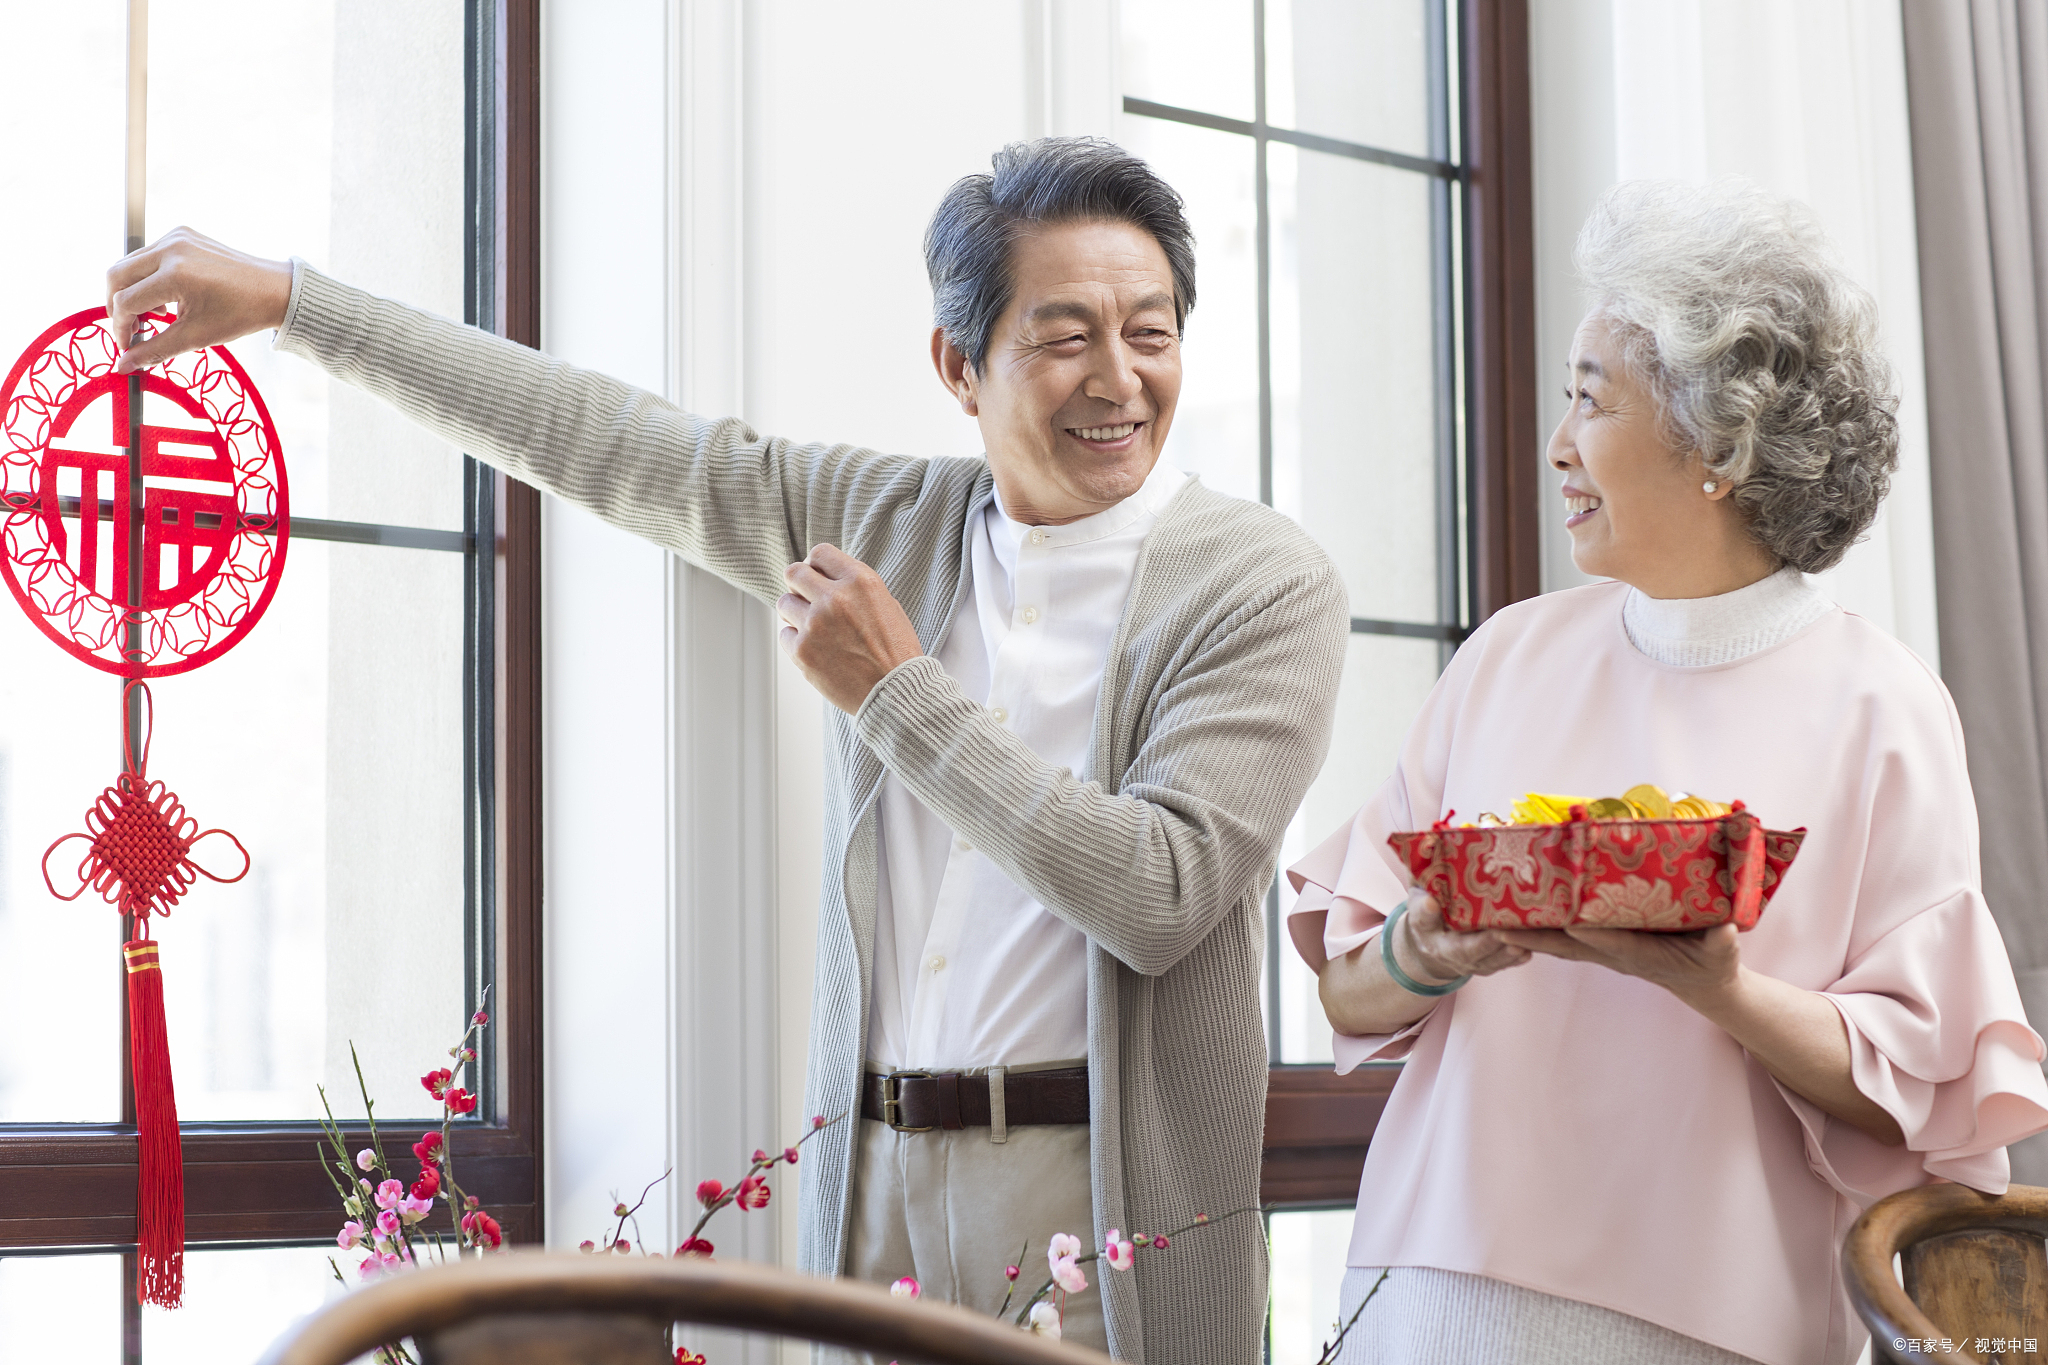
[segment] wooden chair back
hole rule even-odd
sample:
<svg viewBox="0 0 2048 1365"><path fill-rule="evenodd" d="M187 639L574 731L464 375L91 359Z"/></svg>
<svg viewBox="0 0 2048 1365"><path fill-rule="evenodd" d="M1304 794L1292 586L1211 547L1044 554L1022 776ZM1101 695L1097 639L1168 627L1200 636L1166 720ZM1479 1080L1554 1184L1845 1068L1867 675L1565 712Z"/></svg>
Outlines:
<svg viewBox="0 0 2048 1365"><path fill-rule="evenodd" d="M2014 1185L2002 1196L1988 1196L1958 1184L1918 1187L1883 1199L1856 1221L1843 1245L1843 1275L1853 1305L1872 1335L1872 1359L1902 1361L1930 1358L2011 1365L2048 1361L2048 1230L2048 1189ZM1894 1256L1899 1257L1904 1283L1893 1273ZM1953 1343L1953 1349L1919 1345L1928 1341Z"/></svg>
<svg viewBox="0 0 2048 1365"><path fill-rule="evenodd" d="M696 1258L666 1259L520 1251L394 1275L331 1304L279 1339L262 1358L262 1365L343 1365L384 1344L411 1337L427 1365L671 1365L664 1334L671 1323L683 1322L787 1336L868 1352L878 1359L946 1365L1111 1365L1099 1352L1034 1336L1010 1324L956 1306L897 1298L878 1285L806 1276L774 1266Z"/></svg>

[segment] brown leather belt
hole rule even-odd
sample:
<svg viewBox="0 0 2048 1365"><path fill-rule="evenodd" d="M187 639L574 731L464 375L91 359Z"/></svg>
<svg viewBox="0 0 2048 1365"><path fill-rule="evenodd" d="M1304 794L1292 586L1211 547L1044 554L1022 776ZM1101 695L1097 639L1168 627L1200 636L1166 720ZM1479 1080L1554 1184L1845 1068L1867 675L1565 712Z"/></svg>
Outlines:
<svg viewBox="0 0 2048 1365"><path fill-rule="evenodd" d="M862 1113L865 1118L885 1122L898 1131L956 1130L967 1127L992 1125L988 1076L902 1071L885 1076L870 1074L863 1080ZM1006 1126L1089 1123L1088 1071L1083 1068L1005 1073L1003 1090Z"/></svg>

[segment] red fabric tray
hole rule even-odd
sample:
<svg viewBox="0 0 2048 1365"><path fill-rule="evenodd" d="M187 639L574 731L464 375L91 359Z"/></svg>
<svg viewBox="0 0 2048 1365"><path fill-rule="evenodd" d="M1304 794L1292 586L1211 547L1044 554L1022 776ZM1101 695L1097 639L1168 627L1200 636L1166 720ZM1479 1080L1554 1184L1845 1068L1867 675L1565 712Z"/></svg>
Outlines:
<svg viewBox="0 0 2048 1365"><path fill-rule="evenodd" d="M1799 850L1807 831L1771 831L1736 802L1728 815L1710 819L1590 820L1582 806L1573 806L1569 821L1553 824L1453 828L1445 819L1426 831L1393 834L1388 841L1418 884L1436 900L1449 927L1467 931L1491 928L1561 928L1571 924L1662 932L1688 932L1732 921L1743 931L1754 926Z"/></svg>

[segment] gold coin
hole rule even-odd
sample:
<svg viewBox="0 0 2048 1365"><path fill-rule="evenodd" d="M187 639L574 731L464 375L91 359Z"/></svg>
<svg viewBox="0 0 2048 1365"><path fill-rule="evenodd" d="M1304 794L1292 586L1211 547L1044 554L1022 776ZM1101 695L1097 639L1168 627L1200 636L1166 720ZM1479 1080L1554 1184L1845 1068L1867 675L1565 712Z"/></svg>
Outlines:
<svg viewBox="0 0 2048 1365"><path fill-rule="evenodd" d="M1648 813L1641 818L1665 819L1671 818L1672 809L1670 800L1662 789L1652 784L1645 783L1631 788L1623 793L1622 799Z"/></svg>
<svg viewBox="0 0 2048 1365"><path fill-rule="evenodd" d="M1587 803L1588 815L1595 820L1624 820L1638 818L1631 803L1619 798L1600 798Z"/></svg>

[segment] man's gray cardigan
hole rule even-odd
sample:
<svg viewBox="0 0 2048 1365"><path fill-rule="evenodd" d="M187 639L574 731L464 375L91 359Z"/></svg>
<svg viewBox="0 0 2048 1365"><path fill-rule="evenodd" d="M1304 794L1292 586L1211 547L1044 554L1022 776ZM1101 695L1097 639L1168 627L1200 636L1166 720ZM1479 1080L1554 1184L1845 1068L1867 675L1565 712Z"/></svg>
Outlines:
<svg viewBox="0 0 2048 1365"><path fill-rule="evenodd" d="M771 603L784 591L783 568L826 541L877 569L929 652L887 674L854 717L830 711L822 894L805 1112L857 1112L870 1008L878 852L876 797L885 771L1087 940L1094 1231L1156 1232L1258 1203L1267 1056L1261 1009L1262 904L1283 832L1326 754L1348 622L1345 591L1328 557L1287 517L1188 481L1149 532L1103 675L1086 773L1050 766L964 694L933 658L966 590L969 528L993 495L984 460L911 458L761 437L737 420L708 421L604 376L337 283L298 263L289 312L275 344L383 400L477 457L667 548ZM1158 1365L1258 1360L1267 1272L1261 1220L1250 1215L1190 1234L1124 1272L1097 1267L1115 1355ZM855 1122L821 1133L801 1165L802 1266L835 1275L845 1262Z"/></svg>

